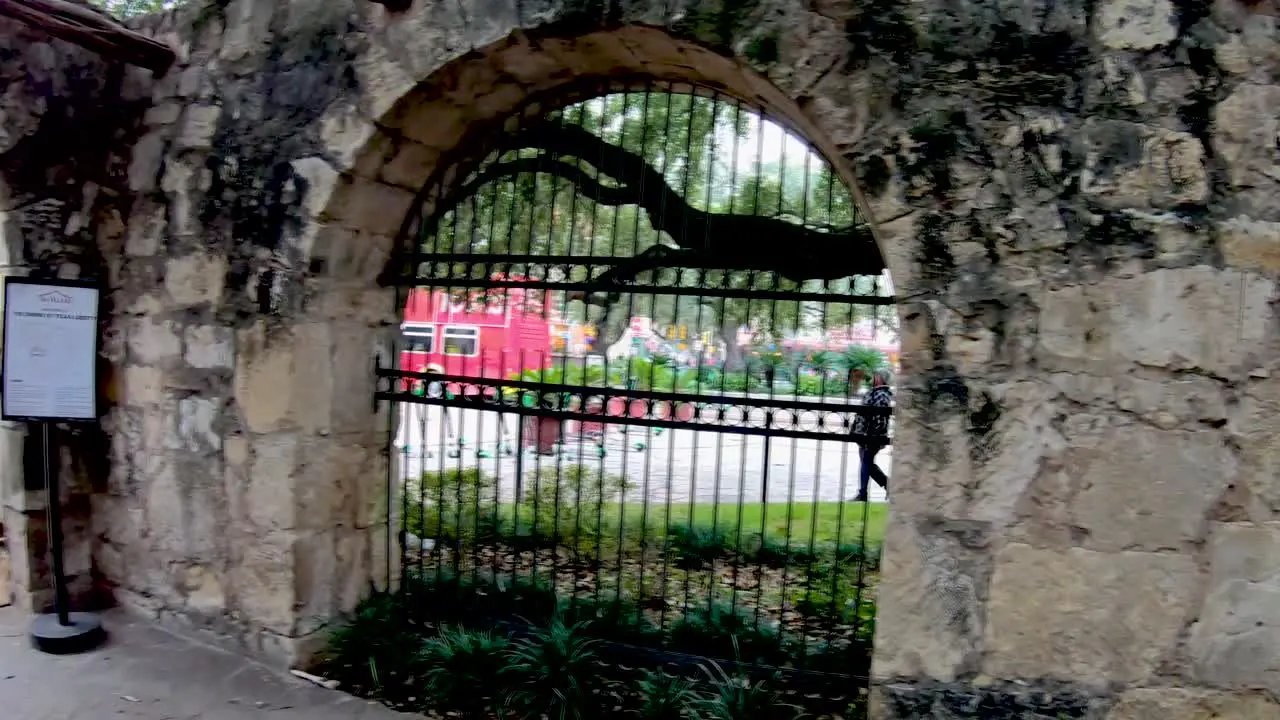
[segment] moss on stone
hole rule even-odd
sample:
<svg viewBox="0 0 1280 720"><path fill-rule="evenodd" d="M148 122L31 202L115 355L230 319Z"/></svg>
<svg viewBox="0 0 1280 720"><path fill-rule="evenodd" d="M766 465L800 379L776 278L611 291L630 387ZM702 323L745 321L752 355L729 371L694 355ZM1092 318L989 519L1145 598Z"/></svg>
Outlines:
<svg viewBox="0 0 1280 720"><path fill-rule="evenodd" d="M857 165L856 170L860 189L873 197L881 195L887 187L891 177L891 170L886 160L878 155L872 155Z"/></svg>
<svg viewBox="0 0 1280 720"><path fill-rule="evenodd" d="M996 441L994 434L995 425L1001 416L1001 410L990 395L984 392L981 403L978 408L969 413L970 457L976 463L983 462L989 458L995 449Z"/></svg>
<svg viewBox="0 0 1280 720"><path fill-rule="evenodd" d="M686 15L671 26L677 34L689 36L720 50L732 50L737 40L750 33L755 23L753 18L760 4L759 0L705 0L688 10ZM772 39L773 60L758 60L753 54L766 59L769 55L768 47L755 47L759 42L769 46L767 39L756 37L744 52L749 61L769 63L777 59L777 39Z"/></svg>
<svg viewBox="0 0 1280 720"><path fill-rule="evenodd" d="M845 32L850 43L849 64L853 67L864 67L871 57L879 53L888 56L900 64L907 65L912 62L920 48L920 39L916 30L905 13L905 5L895 0L870 0L858 4L855 14L846 21Z"/></svg>
<svg viewBox="0 0 1280 720"><path fill-rule="evenodd" d="M919 230L919 243L917 257L922 280L934 289L940 289L950 283L956 270L956 262L943 235L947 221L946 217L938 213L930 213L921 220Z"/></svg>

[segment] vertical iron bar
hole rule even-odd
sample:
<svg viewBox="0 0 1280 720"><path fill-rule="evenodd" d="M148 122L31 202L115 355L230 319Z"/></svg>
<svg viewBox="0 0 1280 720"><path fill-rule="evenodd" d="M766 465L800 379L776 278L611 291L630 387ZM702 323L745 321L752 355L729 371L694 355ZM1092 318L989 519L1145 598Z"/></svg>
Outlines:
<svg viewBox="0 0 1280 720"><path fill-rule="evenodd" d="M687 96L689 107L684 153L684 172L682 196L685 203L690 203L690 185L692 178L692 156L694 121L697 110L697 95L691 91ZM672 427L669 436L665 504L665 537L669 538L672 515L674 465L677 427ZM661 593L661 605L663 609L660 621L660 629L665 629L669 574L669 550L663 554ZM668 392L670 399L666 401L666 411L670 419L675 420L675 398L678 392L679 378L679 368L672 368L671 387ZM680 300L683 296L675 293L672 305L672 329L680 328ZM688 214L681 217L681 235L687 235ZM677 287L682 286L683 270L676 267ZM654 284L658 285L659 271L655 270L653 274ZM688 585L688 572L686 568L685 581L686 594ZM656 372L657 362L651 365L651 371ZM692 526L692 511L689 522Z"/></svg>
<svg viewBox="0 0 1280 720"><path fill-rule="evenodd" d="M646 494L642 495L638 544L640 556L640 572L636 593L638 601L643 593L643 575L644 557L648 550L647 505L647 486L642 489ZM638 153L643 157L648 146L649 117L654 83L650 80L645 87L640 122L640 135ZM623 574L626 570L624 559L624 540L628 500L625 494L619 510L620 523L618 554L618 586L620 596L623 588ZM636 210L632 228L631 257L639 253L640 211ZM627 292L627 311L626 320L629 333L635 310L636 291ZM627 437L623 437L622 465L624 482L628 475L630 468ZM624 433L628 426L626 422L630 413L630 398L623 394L623 421L620 426ZM631 386L630 376L634 365L633 358L628 352L623 382L627 387ZM642 177L639 182L637 208L643 206L645 187ZM610 256L617 256L617 235L610 242ZM644 620L637 602L636 621ZM625 124L622 141L625 146Z"/></svg>
<svg viewBox="0 0 1280 720"><path fill-rule="evenodd" d="M713 188L719 114L721 103L718 91L711 96L712 111L706 151L707 174L706 178L705 211L709 213L713 211ZM698 472L699 468L699 439L701 432L696 425L692 432L691 471L689 497L688 533L692 534L696 509ZM706 280L706 268L698 269L696 282L699 292L697 299L697 311L694 333L700 333L703 325L703 314L705 307L705 297L702 293ZM717 468L712 504L711 541L719 544L719 477ZM718 553L712 553L708 577L708 604L713 606L717 582L716 567ZM705 348L697 350L695 369L695 394L702 395L703 363L706 353ZM690 597L689 575L686 573L682 614L686 621L689 613ZM704 223L703 247L709 246L710 224ZM696 419L701 420L702 407L698 404L694 409ZM696 343L690 342L690 347L696 347Z"/></svg>
<svg viewBox="0 0 1280 720"><path fill-rule="evenodd" d="M763 119L752 107L749 119L754 118L757 135L754 167L755 183L752 189L752 214L759 214L760 183L763 175ZM739 471L738 527L738 547L741 552L742 529L745 522L746 472L752 438L742 436ZM746 299L743 319L750 327L753 288L756 282L756 271L747 271L743 293ZM756 582L763 580L763 567L760 562L766 539L762 530L756 556ZM742 372L745 380L743 392L749 398L751 394L750 366L744 356L742 360ZM739 568L735 563L734 572L734 588L730 609L731 614L737 614ZM750 422L750 415L754 410L749 406L742 406L740 422L745 425ZM739 326L732 328L733 338L729 341L736 345ZM764 436L764 454L767 473L767 436ZM726 274L726 284L732 284L732 274ZM722 312L728 312L727 299L722 306Z"/></svg>
<svg viewBox="0 0 1280 720"><path fill-rule="evenodd" d="M599 450L600 502L597 507L594 588L594 602L599 605L601 587L602 555L605 533L603 508L606 483L606 440L609 424L602 422ZM625 147L625 123L629 112L631 93L623 93L618 147ZM619 555L622 551L622 537L625 521L625 467L622 486L619 490L620 517L619 522ZM599 192L593 210L589 255L594 258L596 254L596 232L599 208ZM603 348L604 366L602 385L610 386L610 371L607 347ZM613 220L611 234L611 247L616 241L618 222L618 211L613 207ZM604 137L606 124L606 113L602 109L600 133ZM602 158L597 158L597 167L601 173L606 172ZM622 588L620 583L615 596L620 604L622 598ZM602 415L607 416L607 402L603 402L601 410ZM597 331L596 338L600 342L603 333ZM602 319L602 324L608 324L607 316Z"/></svg>
<svg viewBox="0 0 1280 720"><path fill-rule="evenodd" d="M767 541L767 521L770 501L769 486L771 465L772 435L767 431L763 436L762 498L760 527L762 547ZM760 134L761 154L758 158L755 212L761 214L759 203L759 192L763 179L763 139L766 116L760 114ZM765 581L764 566L758 567L759 575L754 612L754 628L759 631ZM776 323L777 301L768 300L769 312L768 333L772 336ZM765 378L768 384L767 393L771 406L774 395L774 378L771 372ZM764 421L766 430L772 430L773 410L769 409L764 412ZM755 289L757 279L753 276L750 288ZM772 273L774 287L777 283L777 273ZM783 164L779 164L779 173L783 172ZM782 561L785 566L786 560L785 555ZM782 195L781 190L779 196L781 204ZM771 273L761 273L767 277Z"/></svg>

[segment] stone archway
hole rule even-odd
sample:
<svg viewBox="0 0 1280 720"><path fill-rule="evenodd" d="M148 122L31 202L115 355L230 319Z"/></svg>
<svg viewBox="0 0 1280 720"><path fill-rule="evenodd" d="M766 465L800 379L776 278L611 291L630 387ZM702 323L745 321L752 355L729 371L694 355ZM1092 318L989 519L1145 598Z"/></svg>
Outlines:
<svg viewBox="0 0 1280 720"><path fill-rule="evenodd" d="M460 162L456 152L471 147L476 139L499 131L512 114L540 96L564 102L563 87L572 86L595 92L604 83L655 81L692 82L765 109L833 158L836 144L825 138L819 126L770 82L738 63L655 28L633 25L570 37L517 34L451 62L405 93L370 127L348 124L357 107L341 108L320 124L345 129L338 137L363 143L338 153L350 159L350 171L309 178L318 187L333 190L318 218L314 231L312 266L332 269L314 288L318 294L337 292L342 297L370 297L377 293L370 290L401 239L402 217L429 210L413 210L419 195L440 169ZM342 374L331 382L352 392L373 392L366 364L328 368ZM358 322L339 332L346 342L371 336ZM383 326L399 322L398 310L388 291L383 298L392 314L382 316ZM380 554L376 539L371 556L376 574L393 558ZM844 182L853 182L853 171L837 158L834 167ZM366 346L385 353L391 345L387 340L365 339ZM395 419L380 417L371 426L379 432ZM363 433L357 444L378 447ZM333 322L322 314L313 318L316 323ZM385 551L393 555L398 550L394 542ZM908 262L898 247L899 262ZM349 481L333 477L339 485Z"/></svg>

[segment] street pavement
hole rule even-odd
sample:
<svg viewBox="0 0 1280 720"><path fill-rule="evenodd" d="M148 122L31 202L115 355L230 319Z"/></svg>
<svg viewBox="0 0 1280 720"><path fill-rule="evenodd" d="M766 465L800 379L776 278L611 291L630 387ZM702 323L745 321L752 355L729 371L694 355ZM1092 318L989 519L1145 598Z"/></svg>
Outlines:
<svg viewBox="0 0 1280 720"><path fill-rule="evenodd" d="M631 425L607 424L602 457L597 440L573 436L574 422L564 423L570 432L556 457L502 452L505 447L513 451L521 440L520 417L514 414L403 403L395 447L399 455L399 478L420 478L422 472L476 468L498 479L503 500L511 499L518 472L555 472L556 466L582 465L628 480L627 501L638 502L647 497L650 502L687 502L692 495L696 502L759 502L766 498L771 502L801 502L851 500L856 496L860 464L858 446L833 433L831 440L777 438L697 430L659 430ZM880 451L875 463L892 477L892 447ZM887 494L873 482L870 495L872 502L886 502Z"/></svg>
<svg viewBox="0 0 1280 720"><path fill-rule="evenodd" d="M0 718L19 720L109 720L114 719L159 720L403 720L422 717L394 712L384 706L321 687L265 667L235 655L180 638L115 610L103 615L109 643L94 652L73 656L50 656L30 648L26 633L30 617L12 607L0 609Z"/></svg>

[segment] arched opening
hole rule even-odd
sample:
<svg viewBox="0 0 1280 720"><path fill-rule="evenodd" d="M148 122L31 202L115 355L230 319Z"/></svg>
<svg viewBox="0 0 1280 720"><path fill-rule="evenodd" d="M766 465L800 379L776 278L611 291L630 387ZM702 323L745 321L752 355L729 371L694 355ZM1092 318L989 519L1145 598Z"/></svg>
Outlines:
<svg viewBox="0 0 1280 720"><path fill-rule="evenodd" d="M896 317L884 261L844 182L825 158L787 124L753 103L698 85L614 78L536 95L512 115L469 135L440 163L415 203L383 281L401 287L396 307L404 309L396 367L378 370L379 397L398 403L392 483L398 510L401 588L420 628L453 621L484 627L552 617L590 621L588 629L620 663L685 663L738 661L758 671L781 669L796 689L813 689L814 709L843 711L864 701L875 615L875 582L886 514L890 397L880 385L897 361Z"/></svg>

